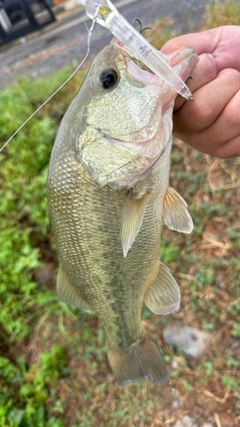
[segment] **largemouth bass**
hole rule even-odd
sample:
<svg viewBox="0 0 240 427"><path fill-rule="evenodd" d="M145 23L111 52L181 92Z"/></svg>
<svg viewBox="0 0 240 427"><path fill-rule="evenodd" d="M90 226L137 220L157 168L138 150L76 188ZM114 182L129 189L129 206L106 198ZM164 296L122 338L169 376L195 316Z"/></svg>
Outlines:
<svg viewBox="0 0 240 427"><path fill-rule="evenodd" d="M172 113L176 93L141 63L131 56L120 42L114 39L95 59L82 86L62 120L52 153L49 171L48 191L49 213L60 262L57 284L57 292L60 300L97 314L106 333L109 362L119 384L123 385L142 379L155 383L167 382L168 375L165 363L155 343L144 331L141 320L143 300L153 313L168 314L179 309L180 295L178 286L167 267L159 260L159 254L162 223L166 224L170 229L188 233L192 231L193 224L185 202L177 192L169 187L170 156L172 141ZM197 60L197 54L189 48L168 60L184 81L188 78Z"/></svg>

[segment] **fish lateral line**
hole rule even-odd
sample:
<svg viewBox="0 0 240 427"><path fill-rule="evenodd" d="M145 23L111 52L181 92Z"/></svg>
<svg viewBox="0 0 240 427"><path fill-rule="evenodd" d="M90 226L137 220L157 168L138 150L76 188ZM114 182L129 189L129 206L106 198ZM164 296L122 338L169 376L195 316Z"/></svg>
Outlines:
<svg viewBox="0 0 240 427"><path fill-rule="evenodd" d="M70 76L61 84L59 88L50 95L48 99L41 104L20 126L18 128L9 138L0 149L1 153L8 144L19 132L47 103L65 86L74 76L79 70L88 58L90 51L90 44L91 38L96 22L97 21L92 20L92 23L89 29L88 28L86 24L85 25L87 29L88 33L87 45L87 49L86 53L84 57L80 63Z"/></svg>

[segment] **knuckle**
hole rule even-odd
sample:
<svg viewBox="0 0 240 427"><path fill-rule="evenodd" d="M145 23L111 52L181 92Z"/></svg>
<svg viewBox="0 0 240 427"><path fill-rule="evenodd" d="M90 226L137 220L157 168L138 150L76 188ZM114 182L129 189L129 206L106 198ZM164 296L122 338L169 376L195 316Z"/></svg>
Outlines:
<svg viewBox="0 0 240 427"><path fill-rule="evenodd" d="M238 83L240 86L240 74L238 70L230 68L226 68L226 69L220 71L218 74L219 77L224 78L225 81L229 80L229 82L231 82Z"/></svg>
<svg viewBox="0 0 240 427"><path fill-rule="evenodd" d="M201 67L201 72L207 81L211 81L215 79L217 76L217 66L216 61L212 54L201 54L199 58L199 67Z"/></svg>
<svg viewBox="0 0 240 427"><path fill-rule="evenodd" d="M229 141L223 144L214 151L213 155L219 158L224 159L228 159L240 156L240 135L239 137Z"/></svg>
<svg viewBox="0 0 240 427"><path fill-rule="evenodd" d="M231 128L239 129L240 132L240 113L239 115L240 107L240 90L239 90L229 103L228 108L228 118L227 116L228 126Z"/></svg>

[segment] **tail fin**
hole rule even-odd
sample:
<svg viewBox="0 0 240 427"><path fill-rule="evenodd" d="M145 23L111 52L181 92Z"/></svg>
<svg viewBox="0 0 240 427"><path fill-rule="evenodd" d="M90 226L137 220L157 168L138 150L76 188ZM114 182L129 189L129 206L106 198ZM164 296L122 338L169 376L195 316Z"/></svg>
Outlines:
<svg viewBox="0 0 240 427"><path fill-rule="evenodd" d="M123 386L133 382L145 379L152 383L166 383L168 380L168 374L165 363L154 341L149 336L144 336L139 342L124 350L116 350L110 349L108 353L109 361L118 383Z"/></svg>

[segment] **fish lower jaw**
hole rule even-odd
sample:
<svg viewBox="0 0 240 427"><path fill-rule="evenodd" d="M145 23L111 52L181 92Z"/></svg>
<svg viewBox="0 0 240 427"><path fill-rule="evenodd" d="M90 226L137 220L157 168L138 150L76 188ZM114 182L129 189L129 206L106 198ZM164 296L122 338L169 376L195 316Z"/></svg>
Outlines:
<svg viewBox="0 0 240 427"><path fill-rule="evenodd" d="M136 137L130 138L127 140L116 138L106 134L104 135L107 140L114 144L128 148L130 150L134 149L140 153L141 151L143 152L146 146L151 141L156 137L158 130L157 128L154 132L151 132L151 134L150 138L144 140L142 138L138 140Z"/></svg>
<svg viewBox="0 0 240 427"><path fill-rule="evenodd" d="M158 138L157 134L153 139L144 142L134 143L134 147L135 151L139 157L139 166L135 168L135 173L127 173L121 178L115 180L107 184L114 190L116 190L128 187L129 188L133 187L136 182L141 181L146 178L150 171L152 167L161 157L168 147L172 144L172 139L170 134L170 136L165 144L162 144L161 138ZM126 144L133 149L133 144L120 141L118 143ZM105 184L105 177L104 179L104 186ZM141 143L143 145L140 147ZM142 148L144 144L144 149Z"/></svg>

